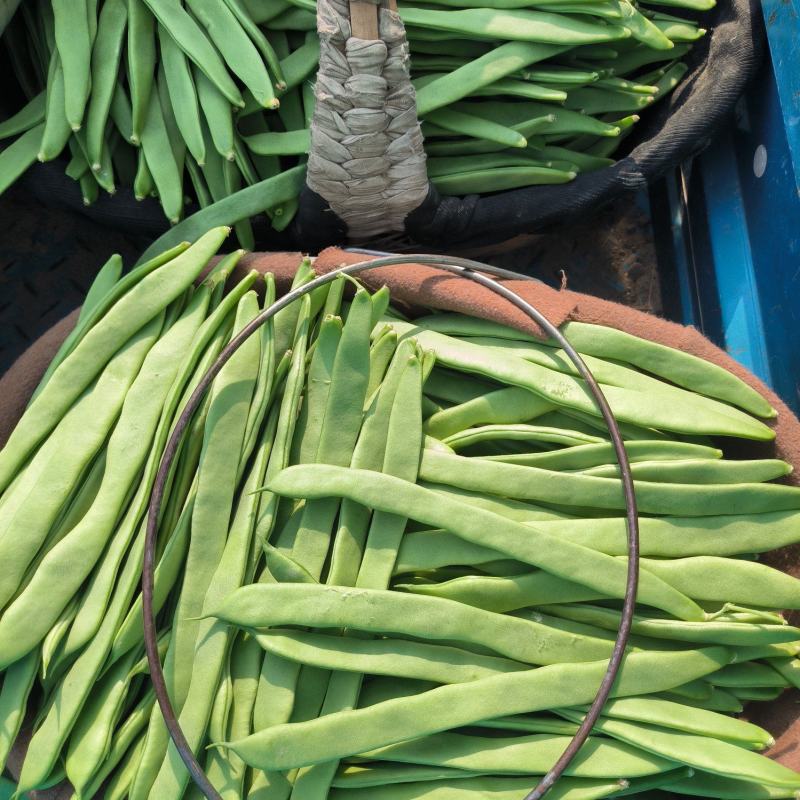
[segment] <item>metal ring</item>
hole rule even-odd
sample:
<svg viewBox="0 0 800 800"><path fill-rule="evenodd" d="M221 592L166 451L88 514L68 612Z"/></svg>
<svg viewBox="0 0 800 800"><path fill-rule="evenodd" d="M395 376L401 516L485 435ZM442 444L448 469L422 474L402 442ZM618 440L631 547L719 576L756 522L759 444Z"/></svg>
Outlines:
<svg viewBox="0 0 800 800"><path fill-rule="evenodd" d="M626 588L620 625L607 669L596 696L572 740L554 766L523 800L541 800L564 772L587 739L607 700L622 663L632 624L638 586L639 568L639 526L633 479L619 426L601 389L586 364L560 331L532 305L504 285L482 273L494 274L507 279L509 272L472 260L445 256L406 255L385 257L340 267L315 279L283 296L249 322L224 348L198 384L180 415L166 446L151 493L148 512L142 579L144 637L150 674L158 703L171 738L192 779L209 800L221 800L219 793L212 786L186 740L169 697L158 652L157 635L153 605L153 587L159 514L168 477L182 436L205 393L221 369L247 339L278 312L311 291L332 281L340 275L354 275L363 271L407 264L428 265L475 282L504 298L524 313L560 345L586 382L608 428L619 465L625 501L628 548L628 566ZM534 280L520 275L517 279Z"/></svg>

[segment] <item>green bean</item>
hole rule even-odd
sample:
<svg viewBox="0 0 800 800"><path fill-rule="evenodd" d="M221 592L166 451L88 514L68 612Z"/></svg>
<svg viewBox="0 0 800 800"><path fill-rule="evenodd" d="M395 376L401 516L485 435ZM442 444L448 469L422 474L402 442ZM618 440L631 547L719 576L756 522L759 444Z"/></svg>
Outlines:
<svg viewBox="0 0 800 800"><path fill-rule="evenodd" d="M149 97L149 106L144 126L141 133L142 149L159 195L160 202L169 220L175 225L183 215L184 198L182 188L182 170L177 161L171 145L157 90L154 88Z"/></svg>
<svg viewBox="0 0 800 800"><path fill-rule="evenodd" d="M505 577L470 575L440 583L416 585L406 583L395 584L394 588L425 596L439 597L456 601L498 613L503 613L530 606L562 602L579 602L603 599L605 595L576 583L565 580L540 570L522 575ZM477 557L484 558L490 554L479 551ZM407 571L407 567L401 563L400 567Z"/></svg>
<svg viewBox="0 0 800 800"><path fill-rule="evenodd" d="M28 698L32 688L40 662L40 656L38 652L32 652L6 670L0 694L0 772L4 770L11 749L22 726L26 711Z"/></svg>
<svg viewBox="0 0 800 800"><path fill-rule="evenodd" d="M796 512L778 512L765 514L695 518L640 519L642 535L642 556L656 558L678 558L709 555L724 556L765 552L797 541ZM575 520L566 525L560 522L536 523L554 535L569 539L612 555L624 556L627 552L624 521L611 519L589 521Z"/></svg>
<svg viewBox="0 0 800 800"><path fill-rule="evenodd" d="M735 691L739 689L777 687L786 688L790 682L781 673L770 666L753 662L747 662L730 665L711 678L714 685Z"/></svg>
<svg viewBox="0 0 800 800"><path fill-rule="evenodd" d="M448 108L429 112L426 119L432 124L445 129L449 133L457 133L479 139L483 139L496 142L507 147L522 148L527 147L527 142L524 136L513 130L490 120L482 119L459 110L459 111Z"/></svg>
<svg viewBox="0 0 800 800"><path fill-rule="evenodd" d="M185 290L197 276L228 234L228 228L216 228L211 230L185 251L175 256L166 267L144 275L127 293L119 297L113 308L88 331L51 375L40 392L31 403L0 454L0 489L5 488L18 468L27 458L33 449L53 428L59 419L97 375L123 343Z"/></svg>
<svg viewBox="0 0 800 800"><path fill-rule="evenodd" d="M376 800L410 800L421 797L431 800L469 800L491 796L499 800L516 800L524 792L530 789L530 779L520 778L478 778L460 779L454 787L447 781L434 781L418 783L403 783L372 788L369 795ZM554 800L594 800L613 796L623 785L620 781L598 781L561 779L548 794ZM363 793L358 790L336 789L331 794L331 800L353 800Z"/></svg>
<svg viewBox="0 0 800 800"><path fill-rule="evenodd" d="M529 715L517 715L485 720L478 723L479 727L495 730L513 731L527 733L543 733L563 735L574 735L578 730L579 726L558 717Z"/></svg>
<svg viewBox="0 0 800 800"><path fill-rule="evenodd" d="M775 459L718 461L700 460L675 460L665 464L657 461L643 462L632 465L632 474L635 479L654 482L716 484L757 483L781 478L791 473L793 467L785 462ZM612 463L585 470L583 474L599 477L618 477L620 468Z"/></svg>
<svg viewBox="0 0 800 800"><path fill-rule="evenodd" d="M128 76L132 105L132 124L131 141L138 145L142 140L143 133L149 113L155 77L156 60L155 33L155 21L151 12L143 0L128 0Z"/></svg>
<svg viewBox="0 0 800 800"><path fill-rule="evenodd" d="M70 667L61 682L55 686L49 706L30 743L19 779L19 792L25 792L42 784L50 773L105 662L116 630L129 605L138 584L144 540L140 535L132 547L116 588L114 596L100 630L91 643Z"/></svg>
<svg viewBox="0 0 800 800"><path fill-rule="evenodd" d="M264 108L276 108L278 104L266 67L257 49L231 10L225 2L220 3L213 0L189 0L188 7L206 30L210 39L219 51L226 63Z"/></svg>
<svg viewBox="0 0 800 800"><path fill-rule="evenodd" d="M5 565L0 580L0 605L5 606L21 586L25 571L44 542L60 508L68 496L76 479L101 447L118 414L126 393L161 328L162 316L157 316L136 333L111 360L97 380L70 409L46 444L34 458L33 478L18 485L15 493L16 501L7 500L0 510L0 557ZM0 663L5 666L25 654L30 647L24 647L18 652L9 652L4 648ZM40 632L42 638L62 609L58 607ZM44 495L35 503L23 501L35 496L37 491ZM96 398L104 398L99 404Z"/></svg>
<svg viewBox="0 0 800 800"><path fill-rule="evenodd" d="M111 0L104 4L100 13L96 41L92 51L91 72L91 92L86 113L86 146L88 159L92 167L96 169L100 166L106 127L121 57L123 40L127 23L128 10L125 0Z"/></svg>
<svg viewBox="0 0 800 800"><path fill-rule="evenodd" d="M349 789L359 789L377 787L402 783L415 783L421 781L448 780L457 780L478 777L480 773L448 768L388 763L389 762L362 766L353 764L341 767L332 781L332 788Z"/></svg>
<svg viewBox="0 0 800 800"><path fill-rule="evenodd" d="M180 365L180 359L188 349L206 314L209 298L209 289L196 292L182 317L148 352L137 375L128 388L119 417L109 441L105 472L97 497L88 512L60 543L48 553L39 566L33 580L5 611L0 621L0 663L9 663L36 645L44 636L98 561L120 517L125 498L131 484L145 462L167 396ZM134 518L127 526L132 536L144 505L140 499ZM38 610L31 617L30 607Z"/></svg>
<svg viewBox="0 0 800 800"><path fill-rule="evenodd" d="M614 160L599 157L555 145L548 145L535 150L535 155L541 158L567 161L575 166L582 172L594 171L612 165Z"/></svg>
<svg viewBox="0 0 800 800"><path fill-rule="evenodd" d="M256 694L261 656L259 645L250 637L236 641L231 657L232 700L228 725L229 736L246 736L252 732L251 721L253 705ZM210 758L214 757L207 765L206 771L209 778L220 791L223 797L232 800L240 800L244 796L243 789L246 768L244 762L237 758L230 758L218 750L210 751Z"/></svg>
<svg viewBox="0 0 800 800"><path fill-rule="evenodd" d="M159 26L158 30L161 58L163 64L170 100L178 127L189 151L200 166L205 163L205 145L199 116L200 112L196 87L187 58L175 41L163 27Z"/></svg>
<svg viewBox="0 0 800 800"><path fill-rule="evenodd" d="M131 677L131 672L137 655L136 651L131 651L127 656L116 663L103 677L88 700L71 734L65 758L65 765L67 777L77 793L81 795L89 784L98 767L102 764L110 749L112 736L117 718L121 712Z"/></svg>
<svg viewBox="0 0 800 800"><path fill-rule="evenodd" d="M386 701L363 709L336 713L307 722L273 727L236 742L222 745L237 752L247 763L262 769L282 769L344 757L402 741L470 724L495 716L529 712L558 705L568 706L592 701L599 680L606 670L606 661L581 664L564 664L481 679L477 682L440 687L417 695ZM633 653L627 656L612 694L617 697L663 691L714 671L727 661L729 654L722 647L705 650L651 653Z"/></svg>
<svg viewBox="0 0 800 800"><path fill-rule="evenodd" d="M689 622L636 616L631 629L635 634L686 642L697 642L738 646L757 646L765 644L797 641L800 637L800 630L787 625L745 624L738 622L715 621ZM556 606L547 606L542 609L554 615L614 631L618 629L619 615L617 611L596 606L561 604ZM536 618L535 612L531 615Z"/></svg>
<svg viewBox="0 0 800 800"><path fill-rule="evenodd" d="M414 475L418 461L419 425L413 403L418 402L419 388L414 382L414 375L405 375L416 350L412 343L408 342L396 350L378 394L372 398L351 461L351 466L377 470L383 470L387 457L388 439L397 437L392 426L404 425L406 440L397 455L398 463L408 463L408 447L417 447L417 455L412 455ZM335 539L327 582L333 585L353 586L358 582L366 543L371 529L368 508L344 499L341 509L339 525ZM403 399L409 410L397 411L405 416L403 422L391 413L398 399L401 385L403 386ZM397 520L383 520L393 531L397 524ZM388 586L388 577L381 588Z"/></svg>
<svg viewBox="0 0 800 800"><path fill-rule="evenodd" d="M775 700L780 697L784 690L782 687L744 687L728 690L740 700L744 702L770 702Z"/></svg>
<svg viewBox="0 0 800 800"><path fill-rule="evenodd" d="M215 203L189 217L158 238L144 253L140 260L145 260L152 255L185 239L192 239L206 232L209 228L219 224L231 225L238 221L258 214L269 208L297 196L304 182L305 166L301 165L284 171L275 177L243 189L235 195Z"/></svg>
<svg viewBox="0 0 800 800"><path fill-rule="evenodd" d="M440 176L431 179L442 195L453 195L470 194L480 191L489 192L504 191L531 185L565 183L574 179L577 173L542 167L531 166L514 168L504 167Z"/></svg>
<svg viewBox="0 0 800 800"><path fill-rule="evenodd" d="M115 86L110 109L110 115L113 122L121 135L127 142L132 143L133 131L132 111L131 104L122 85L118 82Z"/></svg>
<svg viewBox="0 0 800 800"><path fill-rule="evenodd" d="M647 569L695 599L748 604L773 608L794 609L800 607L800 581L785 573L762 564L734 559L724 559L712 556L697 556L673 560L645 559L642 563Z"/></svg>
<svg viewBox="0 0 800 800"><path fill-rule="evenodd" d="M42 91L29 100L22 109L0 123L0 139L14 137L24 133L44 122L47 97L46 92Z"/></svg>
<svg viewBox="0 0 800 800"><path fill-rule="evenodd" d="M309 152L310 142L310 133L307 129L300 131L278 132L267 132L244 137L247 146L254 154L275 156L290 155L302 155Z"/></svg>
<svg viewBox="0 0 800 800"><path fill-rule="evenodd" d="M595 725L596 731L656 754L684 764L716 774L783 787L797 789L800 779L795 772L761 755L718 739L659 728L650 725L619 721L603 717ZM569 718L580 720L580 715L569 712L560 712Z"/></svg>
<svg viewBox="0 0 800 800"><path fill-rule="evenodd" d="M55 23L55 35L57 51L63 68L64 82L65 113L72 130L76 131L80 129L90 91L91 79L90 71L91 49L88 15L86 2L72 3L61 0L53 0L52 6Z"/></svg>
<svg viewBox="0 0 800 800"><path fill-rule="evenodd" d="M424 488L390 476L359 470L348 471L324 465L304 465L289 468L271 482L270 489L280 494L347 497L373 508L398 514L410 513L422 523L446 528L471 542L500 549L508 555L604 592L613 597L622 597L626 567L618 561L600 557L597 552L551 536L538 527L533 538L533 528L504 519L493 513L473 507L467 509L457 502ZM703 614L699 607L687 598L643 570L640 592L642 601L686 619L702 619ZM423 463L431 456L431 451L423 451Z"/></svg>
<svg viewBox="0 0 800 800"><path fill-rule="evenodd" d="M138 200L143 200L151 196L155 196L156 190L152 174L147 164L143 148L138 149L137 169L133 184L135 198Z"/></svg>
<svg viewBox="0 0 800 800"><path fill-rule="evenodd" d="M569 506L578 497L582 505L598 508L624 509L620 482L616 479L598 478L576 474L559 473L530 466L522 466L429 451L423 453L419 476L431 482L454 485L460 488L524 500L542 501ZM644 513L663 514L678 513L689 516L706 516L718 514L755 514L800 508L800 493L793 487L770 484L721 484L697 486L690 484L667 484L639 481L636 486L639 509Z"/></svg>
<svg viewBox="0 0 800 800"><path fill-rule="evenodd" d="M485 424L514 424L528 422L552 409L554 405L543 398L524 388L508 387L490 392L484 395L452 407L432 416L426 421L425 430L429 435L442 439L475 426Z"/></svg>
<svg viewBox="0 0 800 800"><path fill-rule="evenodd" d="M227 99L235 106L242 107L243 102L240 92L230 77L219 53L195 20L177 0L144 0L158 21L186 54Z"/></svg>
<svg viewBox="0 0 800 800"><path fill-rule="evenodd" d="M577 19L566 19L558 15L537 11L497 10L484 8L453 11L440 11L405 6L402 14L403 20L406 24L480 37L563 45L612 41L625 38L630 35L626 29L615 25L601 25Z"/></svg>
<svg viewBox="0 0 800 800"><path fill-rule="evenodd" d="M293 51L279 62L286 84L284 91L291 89L300 85L316 70L319 60L319 38L315 35L308 35L303 45Z"/></svg>
<svg viewBox="0 0 800 800"><path fill-rule="evenodd" d="M619 330L585 323L568 322L563 329L564 334L577 349L588 354L625 361L691 390L732 403L754 414L764 417L774 417L775 412L763 396L727 370L697 357L689 353L640 338Z"/></svg>
<svg viewBox="0 0 800 800"><path fill-rule="evenodd" d="M35 163L43 133L46 128L46 124L40 124L24 133L10 145L0 152L0 194L8 188L31 166Z"/></svg>
<svg viewBox="0 0 800 800"><path fill-rule="evenodd" d="M475 376L441 369L436 367L426 379L424 387L425 393L453 404L462 404L478 398L486 394L499 389L498 385L493 382L479 378ZM387 325L387 330L393 332L391 327Z"/></svg>
<svg viewBox="0 0 800 800"><path fill-rule="evenodd" d="M575 433L555 428L520 424L518 425L490 425L471 428L444 438L443 442L456 451L487 441L492 441L497 439L513 441L529 441L549 443L567 446L577 446L583 444L596 444L602 441L599 437Z"/></svg>
<svg viewBox="0 0 800 800"><path fill-rule="evenodd" d="M743 709L743 705L735 696L725 691L715 687L712 691L711 698L704 700L697 699L689 701L684 696L669 692L661 693L660 698L674 702L678 702L700 709L728 714L739 714Z"/></svg>
<svg viewBox="0 0 800 800"><path fill-rule="evenodd" d="M684 731L693 734L712 737L732 742L749 749L764 749L773 745L774 741L769 733L758 726L743 720L669 701L650 697L642 698L629 697L610 700L604 707L602 716L645 723Z"/></svg>
<svg viewBox="0 0 800 800"><path fill-rule="evenodd" d="M610 651L609 642L563 635L558 631L545 626L522 624L517 620L438 598L418 598L413 595L370 589L347 590L340 587L300 584L261 584L241 588L214 608L213 615L225 621L252 629L285 625L313 625L317 627L343 627L375 633L391 633L406 637L455 641L486 647L505 657L529 663L544 664L573 659L590 660L608 655ZM280 609L267 604L271 602L280 603Z"/></svg>
<svg viewBox="0 0 800 800"><path fill-rule="evenodd" d="M144 748L144 737L140 737L120 761L119 766L106 787L104 794L105 800L123 800L127 796Z"/></svg>
<svg viewBox="0 0 800 800"><path fill-rule="evenodd" d="M464 682L503 672L519 671L528 668L521 663L491 656L484 656L449 646L407 641L400 639L381 639L371 640L276 629L257 634L258 643L268 652L285 659L325 669L359 673L393 675L445 684Z"/></svg>
<svg viewBox="0 0 800 800"><path fill-rule="evenodd" d="M596 136L614 138L620 136L621 128L617 125L604 122L597 118L555 105L539 103L532 101L522 104L510 102L500 102L486 101L479 104L473 104L476 112L489 119L495 119L502 124L510 126L519 125L527 120L549 116L549 121L536 129L543 134L549 136L584 133Z"/></svg>
<svg viewBox="0 0 800 800"><path fill-rule="evenodd" d="M41 650L42 660L41 672L43 681L47 679L49 666L56 656L74 620L79 608L78 598L74 597L62 612L42 642Z"/></svg>
<svg viewBox="0 0 800 800"><path fill-rule="evenodd" d="M698 28L695 24L668 14L660 12L654 12L652 15L652 21L658 29L668 37L673 43L684 42L693 42L703 37L707 31L703 28Z"/></svg>
<svg viewBox="0 0 800 800"><path fill-rule="evenodd" d="M123 263L120 255L112 255L96 275L87 293L79 312L78 323L85 323L95 309L99 307L106 297L121 279L123 267Z"/></svg>
<svg viewBox="0 0 800 800"><path fill-rule="evenodd" d="M272 73L276 83L276 88L282 92L286 87L286 81L278 58L273 47L258 25L258 20L243 0L225 0L226 5L233 13L261 54L267 66Z"/></svg>
<svg viewBox="0 0 800 800"><path fill-rule="evenodd" d="M192 531L179 601L176 609L166 661L171 696L185 733L197 737L205 732L213 691L219 679L220 655L227 652L228 638L224 629L211 636L208 623L201 623L197 618L202 611L207 591L212 597L227 580L229 589L240 581L249 550L250 514L256 500L249 496L241 506L244 522L236 515L233 524L236 528L226 543L236 484L237 470L244 441L247 417L256 381L260 350L259 338L251 337L226 364L213 385L205 432L203 454L198 470L198 488L192 516ZM146 754L167 754L150 790L157 797L167 797L184 788L189 776L176 750L168 745L166 729L158 716L151 719ZM249 291L239 302L234 330L238 331L258 313L255 294ZM195 656L197 649L209 648L209 657ZM226 567L224 580L216 569ZM197 692L204 701L190 700Z"/></svg>
<svg viewBox="0 0 800 800"><path fill-rule="evenodd" d="M731 800L777 800L781 798L796 798L796 790L789 788L783 788L765 785L761 783L756 784L701 771L696 771L693 776L672 783L669 787L669 791L679 795L687 795L720 798Z"/></svg>
<svg viewBox="0 0 800 800"><path fill-rule="evenodd" d="M338 317L326 315L321 324L309 370L306 399L302 406L298 423L298 429L291 459L300 463L314 462L315 458L329 393L334 364L342 333L342 320Z"/></svg>
<svg viewBox="0 0 800 800"><path fill-rule="evenodd" d="M397 348L397 338L393 331L387 330L385 335L375 340L370 351L370 369L369 382L366 394L367 398L372 397L375 391L377 391L385 377L391 361Z"/></svg>
<svg viewBox="0 0 800 800"><path fill-rule="evenodd" d="M456 768L488 774L545 774L568 745L571 737L545 734L519 737L490 738L452 733L443 733L432 736L397 744L360 754L365 759ZM667 771L673 768L673 762L657 757L631 746L621 746L615 742L597 737L590 737L582 748L579 757L574 760L564 774L576 777L589 778L639 777Z"/></svg>

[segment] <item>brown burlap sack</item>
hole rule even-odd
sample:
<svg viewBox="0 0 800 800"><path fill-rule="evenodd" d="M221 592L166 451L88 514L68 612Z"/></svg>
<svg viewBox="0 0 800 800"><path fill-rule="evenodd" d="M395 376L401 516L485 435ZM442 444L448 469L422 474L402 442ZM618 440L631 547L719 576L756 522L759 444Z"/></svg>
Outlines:
<svg viewBox="0 0 800 800"><path fill-rule="evenodd" d="M573 320L609 326L693 354L728 369L767 397L779 414L771 424L776 433L776 442L747 445L746 453L751 457L779 457L794 465L800 465L800 422L784 403L768 387L696 330L612 302L565 290L559 291L538 282L511 280L504 283L535 306L555 325ZM360 278L373 289L386 284L394 300L415 309L430 308L460 312L510 325L538 336L542 333L523 313L489 290L471 282L425 266L403 265L362 273ZM74 312L31 346L0 379L0 444L5 442L51 358L78 318ZM776 743L769 753L789 766L800 771L800 695L792 690L773 703L760 704L751 710L750 718L767 728L775 737ZM250 269L275 273L279 291L287 290L301 257L299 253L254 253L244 257L237 268L241 274ZM315 269L321 274L342 265L367 260L368 256L330 248L321 253L315 262ZM771 553L764 560L800 578L800 545ZM61 795L38 792L38 800L61 800ZM800 486L800 476L796 472L786 480Z"/></svg>

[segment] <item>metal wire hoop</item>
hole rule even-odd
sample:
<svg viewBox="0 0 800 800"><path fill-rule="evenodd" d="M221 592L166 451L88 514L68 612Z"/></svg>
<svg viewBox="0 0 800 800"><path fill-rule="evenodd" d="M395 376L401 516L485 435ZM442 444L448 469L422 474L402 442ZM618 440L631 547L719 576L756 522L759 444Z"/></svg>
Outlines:
<svg viewBox="0 0 800 800"><path fill-rule="evenodd" d="M566 769L586 741L608 698L622 663L631 628L638 586L639 570L639 534L638 515L632 475L620 430L613 413L598 383L581 357L559 330L536 308L507 287L483 273L500 277L534 280L472 260L447 256L406 255L384 257L343 266L321 276L281 297L247 324L225 347L199 382L179 417L165 448L149 501L142 576L143 618L145 646L149 670L158 704L173 743L194 782L209 800L222 800L209 781L185 737L169 697L158 652L157 634L153 604L154 574L159 515L168 476L184 432L207 390L221 369L247 339L278 312L311 291L332 281L340 275L354 275L364 271L407 264L427 265L475 282L507 300L524 313L560 345L585 381L608 428L618 462L626 506L626 521L628 545L628 565L626 587L620 625L607 669L596 696L572 740L554 766L523 800L541 800Z"/></svg>

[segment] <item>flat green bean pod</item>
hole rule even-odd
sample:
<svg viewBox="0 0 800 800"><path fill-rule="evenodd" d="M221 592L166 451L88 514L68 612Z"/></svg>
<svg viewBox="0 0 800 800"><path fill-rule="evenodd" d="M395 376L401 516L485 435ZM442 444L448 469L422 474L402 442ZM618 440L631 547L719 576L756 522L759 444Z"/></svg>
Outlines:
<svg viewBox="0 0 800 800"><path fill-rule="evenodd" d="M545 774L570 742L570 736L544 735L492 738L451 733L442 733L360 754L363 759L451 767L488 774ZM674 762L650 755L632 746L625 747L599 737L590 737L581 749L580 756L573 761L565 774L585 778L616 778L621 775L636 777L668 771L674 767Z"/></svg>
<svg viewBox="0 0 800 800"><path fill-rule="evenodd" d="M602 717L596 724L595 730L599 732L683 764L724 776L798 790L800 778L795 772L764 756L718 739L664 729L644 724L633 723ZM579 719L580 715L562 712L568 718Z"/></svg>
<svg viewBox="0 0 800 800"><path fill-rule="evenodd" d="M422 781L449 780L460 780L479 776L480 773L447 768L380 762L363 766L352 764L341 767L332 781L332 788L353 789L370 788L402 783L414 783Z"/></svg>
<svg viewBox="0 0 800 800"><path fill-rule="evenodd" d="M420 694L386 701L354 711L339 712L308 722L277 726L225 746L237 752L248 764L263 769L284 769L352 755L406 740L470 724L496 716L531 712L557 705L573 705L591 701L606 667L606 661L581 664L564 664L481 679L477 682L440 687ZM664 653L634 653L627 656L612 696L626 696L667 690L715 671L725 664L731 656L723 647L701 650Z"/></svg>
<svg viewBox="0 0 800 800"><path fill-rule="evenodd" d="M479 654L449 646L410 641L403 639L374 639L346 638L324 634L275 629L257 634L256 639L265 650L283 658L326 669L401 677L430 681L443 684L465 682L490 675L527 669L528 665L515 661Z"/></svg>
<svg viewBox="0 0 800 800"><path fill-rule="evenodd" d="M454 787L448 782L433 781L418 783L404 783L371 788L368 794L377 800L413 800L418 797L427 800L469 800L491 796L497 800L518 800L522 793L530 789L530 780L522 778L496 778L490 777L459 780ZM618 781L596 781L561 779L547 794L555 800L596 800L613 796L625 783ZM358 790L336 789L331 792L331 800L356 800L363 792Z"/></svg>
<svg viewBox="0 0 800 800"><path fill-rule="evenodd" d="M353 628L373 633L392 633L407 637L461 642L488 648L503 656L527 663L545 664L573 660L590 661L610 654L609 642L565 635L558 631L438 598L422 598L407 594L370 589L350 589L307 584L256 584L238 589L212 611L215 617L234 624L255 629L286 625Z"/></svg>

